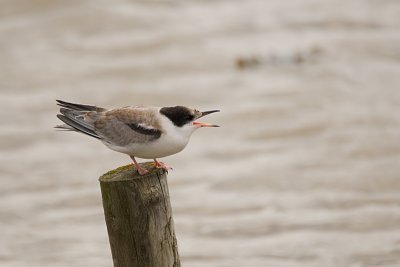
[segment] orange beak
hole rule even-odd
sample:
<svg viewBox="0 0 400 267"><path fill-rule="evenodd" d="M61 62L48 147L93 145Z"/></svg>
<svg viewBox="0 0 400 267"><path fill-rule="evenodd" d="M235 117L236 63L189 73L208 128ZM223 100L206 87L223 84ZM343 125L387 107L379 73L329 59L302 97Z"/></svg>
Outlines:
<svg viewBox="0 0 400 267"><path fill-rule="evenodd" d="M207 123L197 122L193 122L193 125L197 127L220 127L217 125Z"/></svg>
<svg viewBox="0 0 400 267"><path fill-rule="evenodd" d="M220 127L217 125L207 123L199 122L194 121L196 122L193 122L193 126L200 127ZM212 113L219 112L219 110L210 110L212 111L207 111L201 112L201 116L197 117L200 118L207 115Z"/></svg>

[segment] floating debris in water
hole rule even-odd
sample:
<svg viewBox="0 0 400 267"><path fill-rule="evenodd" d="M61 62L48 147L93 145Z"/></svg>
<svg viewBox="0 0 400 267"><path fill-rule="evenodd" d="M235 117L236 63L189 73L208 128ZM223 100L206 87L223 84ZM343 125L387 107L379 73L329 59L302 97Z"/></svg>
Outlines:
<svg viewBox="0 0 400 267"><path fill-rule="evenodd" d="M253 56L249 57L240 57L236 58L235 63L236 67L241 69L245 68L254 67L262 63L259 58L255 57L256 56Z"/></svg>
<svg viewBox="0 0 400 267"><path fill-rule="evenodd" d="M316 57L320 55L323 51L321 47L317 46L314 46L309 49L305 51L297 51L293 53L289 54L271 54L267 56L240 56L235 59L235 64L236 68L241 69L252 68L257 67L262 65L269 66L295 65L299 65L307 63L312 63L316 61Z"/></svg>

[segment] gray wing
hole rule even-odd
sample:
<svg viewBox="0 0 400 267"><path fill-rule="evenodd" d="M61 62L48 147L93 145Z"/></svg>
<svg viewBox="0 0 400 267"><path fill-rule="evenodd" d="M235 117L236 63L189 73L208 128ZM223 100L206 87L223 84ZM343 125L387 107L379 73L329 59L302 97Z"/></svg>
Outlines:
<svg viewBox="0 0 400 267"><path fill-rule="evenodd" d="M89 120L93 120L94 130L95 132L103 141L112 145L125 146L134 143L144 143L156 140L161 137L162 131L159 124L152 114L154 114L151 109L141 108L122 108L120 109L116 109L100 113L95 113L89 112L87 116Z"/></svg>
<svg viewBox="0 0 400 267"><path fill-rule="evenodd" d="M112 145L124 146L133 143L143 143L152 141L160 138L162 131L159 124L153 115L156 110L154 108L134 107L128 107L117 109L109 110L99 107L73 103L57 100L58 105L61 106L60 113L56 116L66 124L54 127L63 130L74 131L82 133L101 140Z"/></svg>

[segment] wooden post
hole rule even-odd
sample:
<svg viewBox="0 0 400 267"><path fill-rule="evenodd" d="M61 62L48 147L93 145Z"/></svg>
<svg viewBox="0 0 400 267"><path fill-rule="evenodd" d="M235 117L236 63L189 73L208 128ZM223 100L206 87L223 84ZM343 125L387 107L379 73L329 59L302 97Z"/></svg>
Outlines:
<svg viewBox="0 0 400 267"><path fill-rule="evenodd" d="M150 172L143 176L140 176L132 165L123 166L107 173L99 178L105 216L114 265L114 267L180 267L180 263L175 234L168 189L166 172L163 170L154 168L153 163L146 163L142 165Z"/></svg>

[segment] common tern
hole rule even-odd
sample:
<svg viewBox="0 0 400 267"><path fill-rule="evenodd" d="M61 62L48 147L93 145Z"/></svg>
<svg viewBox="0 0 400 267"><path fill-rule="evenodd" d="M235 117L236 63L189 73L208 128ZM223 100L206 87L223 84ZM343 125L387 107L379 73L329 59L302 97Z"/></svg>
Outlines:
<svg viewBox="0 0 400 267"><path fill-rule="evenodd" d="M85 105L56 100L58 105L61 106L60 113L56 116L66 124L55 126L59 129L79 132L98 139L109 148L115 151L129 155L141 176L145 174L149 171L140 166L134 157L146 159L153 159L156 168L161 168L167 170L173 169L166 164L157 160L157 158L165 157L182 151L186 146L193 132L197 129L204 127L220 127L217 125L195 121L204 116L212 113L219 112L219 110L201 111L183 106L165 107L134 106L112 109L107 109L91 105Z"/></svg>

